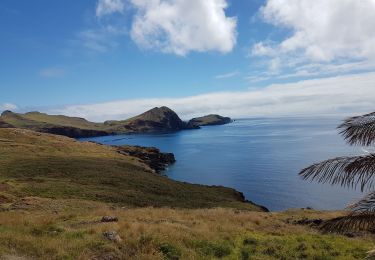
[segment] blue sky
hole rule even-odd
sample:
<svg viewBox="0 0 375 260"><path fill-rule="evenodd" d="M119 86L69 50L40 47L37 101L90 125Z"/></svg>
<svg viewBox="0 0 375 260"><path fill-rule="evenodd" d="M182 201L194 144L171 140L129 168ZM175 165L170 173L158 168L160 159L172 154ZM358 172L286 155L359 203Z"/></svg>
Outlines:
<svg viewBox="0 0 375 260"><path fill-rule="evenodd" d="M318 0L313 2L306 0L206 0L67 0L61 1L39 0L28 1L18 0L1 0L0 5L0 24L1 28L0 49L0 108L10 108L20 111L35 109L43 111L83 116L97 120L129 116L149 107L166 102L181 113L187 116L199 113L226 111L220 104L226 96L250 96L252 101L259 93L258 103L267 105L264 115L276 115L283 103L296 98L296 93L307 102L317 102L316 95L327 96L329 91L314 93L320 87L311 87L303 93L299 91L312 82L322 85L334 78L339 81L346 77L363 80L364 84L359 87L364 95L355 99L341 99L331 106L325 104L324 110L310 111L314 113L355 112L370 109L362 105L358 107L358 102L368 102L375 94L366 84L373 76L375 56L374 46L375 4L374 0ZM235 108L228 104L227 114L234 116L249 116L261 114L259 107L250 107L245 100ZM286 110L284 114L296 113L309 114L308 110L296 106ZM284 87L286 96L281 99L274 94ZM210 105L205 107L198 103L202 94ZM350 85L337 95L347 95L354 86ZM118 109L114 106L130 105L134 107Z"/></svg>

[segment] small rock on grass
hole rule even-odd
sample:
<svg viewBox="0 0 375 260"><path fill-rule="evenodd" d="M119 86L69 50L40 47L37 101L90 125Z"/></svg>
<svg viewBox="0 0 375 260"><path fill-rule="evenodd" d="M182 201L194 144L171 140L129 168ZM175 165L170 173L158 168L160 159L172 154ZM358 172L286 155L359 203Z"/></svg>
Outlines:
<svg viewBox="0 0 375 260"><path fill-rule="evenodd" d="M109 216L103 216L101 220L101 222L118 222L118 218L117 217Z"/></svg>
<svg viewBox="0 0 375 260"><path fill-rule="evenodd" d="M117 242L121 242L122 240L122 239L118 234L116 231L105 231L103 234L104 237L111 241Z"/></svg>

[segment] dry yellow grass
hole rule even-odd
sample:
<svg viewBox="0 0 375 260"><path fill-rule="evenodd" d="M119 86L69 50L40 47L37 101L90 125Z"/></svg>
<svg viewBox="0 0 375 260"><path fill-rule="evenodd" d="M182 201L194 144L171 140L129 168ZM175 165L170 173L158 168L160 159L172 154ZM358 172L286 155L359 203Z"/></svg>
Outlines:
<svg viewBox="0 0 375 260"><path fill-rule="evenodd" d="M374 244L374 238L368 234L353 238L330 234L322 234L308 227L290 224L285 220L317 217L330 218L343 214L339 212L318 212L307 210L299 210L276 213L262 213L220 208L208 209L133 208L114 207L103 203L75 200L56 200L36 198L26 198L18 203L18 208L5 212L0 212L0 251L4 255L9 255L39 259L102 259L111 256L115 259L288 259L362 259ZM103 232L113 230L117 232L123 240L120 242L112 242L103 237ZM120 221L111 223L100 223L101 216L117 216Z"/></svg>

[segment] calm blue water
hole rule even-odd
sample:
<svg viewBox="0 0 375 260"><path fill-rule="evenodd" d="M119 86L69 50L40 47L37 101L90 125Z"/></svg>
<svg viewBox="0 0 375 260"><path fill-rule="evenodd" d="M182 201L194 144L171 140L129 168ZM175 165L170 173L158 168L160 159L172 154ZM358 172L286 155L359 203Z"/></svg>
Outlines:
<svg viewBox="0 0 375 260"><path fill-rule="evenodd" d="M110 136L84 139L112 145L121 145L125 144L157 147L166 152L174 152L177 162L167 170L166 174L172 179L194 183L213 185L221 185L234 188L244 193L247 199L265 206L271 210L282 210L290 208L312 207L316 209L342 209L350 202L360 197L362 193L343 188L303 181L298 175L299 170L315 162L337 156L363 153L361 147L349 147L338 134L336 127L343 118L324 118L243 119L227 125L205 127L199 130L189 130L171 134L155 135L132 135Z"/></svg>

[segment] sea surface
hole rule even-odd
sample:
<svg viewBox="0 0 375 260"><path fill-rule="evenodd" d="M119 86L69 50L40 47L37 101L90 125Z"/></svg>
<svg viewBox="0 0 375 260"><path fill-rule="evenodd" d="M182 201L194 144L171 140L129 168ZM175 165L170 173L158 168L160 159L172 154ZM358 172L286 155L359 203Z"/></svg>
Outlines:
<svg viewBox="0 0 375 260"><path fill-rule="evenodd" d="M244 193L246 199L265 206L274 211L296 208L311 207L315 209L341 209L362 196L361 192L325 184L313 183L301 179L298 175L299 171L310 164L336 156L360 154L365 153L362 147L352 147L346 144L336 128L343 118L332 117L322 118L266 118L240 119L230 124L219 126L208 126L198 130L187 130L169 134L151 135L122 135L80 139L84 141L90 140L109 145L136 145L157 147L164 152L174 152L177 162L164 173L170 178L180 181L211 185L221 185L234 188Z"/></svg>

